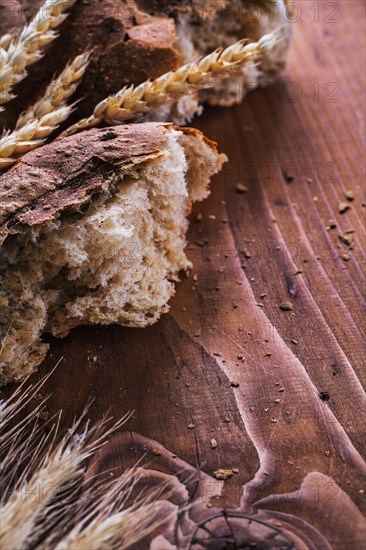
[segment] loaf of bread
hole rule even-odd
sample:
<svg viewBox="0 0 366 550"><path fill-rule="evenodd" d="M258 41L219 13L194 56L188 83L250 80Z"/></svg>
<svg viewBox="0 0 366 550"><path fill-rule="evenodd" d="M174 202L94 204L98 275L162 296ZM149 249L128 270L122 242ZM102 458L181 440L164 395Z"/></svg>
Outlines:
<svg viewBox="0 0 366 550"><path fill-rule="evenodd" d="M190 118L197 110L198 101L207 101L212 104L230 105L241 100L247 90L269 82L284 65L291 29L286 10L286 0L215 0L207 2L199 0L97 0L78 0L69 10L70 14L57 30L59 36L45 50L45 56L29 68L29 75L14 88L16 99L7 104L6 111L0 114L0 124L6 128L12 128L23 110L34 103L55 75L60 73L75 56L87 50L92 50L91 61L80 85L73 98L79 102L70 122L91 114L95 105L107 96L120 90L125 84L136 84L154 78L207 54L219 47L224 48L243 38L247 38L249 42L256 42L267 33L277 30L277 37L260 62L233 72L228 80L214 80L194 100L180 105L180 122ZM19 31L35 14L42 4L43 0L30 0L21 3L15 0L1 1L0 35L12 30ZM165 112L165 118L175 119L170 112Z"/></svg>
<svg viewBox="0 0 366 550"><path fill-rule="evenodd" d="M198 130L159 123L146 123L92 130L53 142L25 155L15 167L0 177L0 329L1 333L0 380L2 384L24 378L43 360L48 348L39 338L46 331L62 338L76 325L117 323L128 326L143 327L152 324L167 310L178 272L190 266L184 251L187 219L192 203L207 197L209 180L220 168L226 157L218 154L215 143L208 140Z"/></svg>

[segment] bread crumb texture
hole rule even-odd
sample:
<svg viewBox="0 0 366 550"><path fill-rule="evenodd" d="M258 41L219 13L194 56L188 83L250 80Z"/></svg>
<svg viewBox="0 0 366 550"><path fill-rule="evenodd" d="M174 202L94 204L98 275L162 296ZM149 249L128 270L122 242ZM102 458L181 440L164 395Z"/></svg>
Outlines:
<svg viewBox="0 0 366 550"><path fill-rule="evenodd" d="M2 384L22 379L40 365L50 345L40 342L41 333L49 332L58 337L64 337L73 327L84 324L103 324L118 323L125 326L144 327L153 323L169 309L168 302L174 291L174 284L167 279L191 265L185 254L187 219L193 201L204 199L208 194L208 184L212 175L218 171L225 159L199 132L166 126L161 151L157 158L124 168L116 167L105 175L102 188L76 208L63 211L50 220L35 226L23 225L7 237L1 246L0 269L0 326L2 341L0 356L0 380Z"/></svg>

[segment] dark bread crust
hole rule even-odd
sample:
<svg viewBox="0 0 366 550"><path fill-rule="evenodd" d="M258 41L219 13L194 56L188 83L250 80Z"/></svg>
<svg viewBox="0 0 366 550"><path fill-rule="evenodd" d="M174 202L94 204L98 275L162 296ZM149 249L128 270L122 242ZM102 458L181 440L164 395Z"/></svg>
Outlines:
<svg viewBox="0 0 366 550"><path fill-rule="evenodd" d="M35 226L51 220L65 210L74 210L85 203L105 185L106 177L118 171L127 171L143 163L155 161L161 154L167 128L172 128L172 124L162 123L147 123L135 125L123 125L115 127L91 130L52 142L25 155L11 170L0 176L0 245L9 233L15 233L25 226ZM184 127L184 133L198 135L216 151L216 144L203 136L199 130Z"/></svg>
<svg viewBox="0 0 366 550"><path fill-rule="evenodd" d="M192 13L202 19L209 18L213 18L216 12L223 9L228 4L229 0L159 0L139 0L139 4L142 9L150 13L163 15L174 16L181 13Z"/></svg>
<svg viewBox="0 0 366 550"><path fill-rule="evenodd" d="M125 170L158 157L161 153L161 147L167 125L155 123L150 124L121 126L104 129L95 129L55 141L29 153L20 160L13 169L0 176L0 243L4 240L9 230L17 232L15 226L19 224L33 226L49 220L62 210L80 205L86 202L90 196L101 188L107 175L119 169Z"/></svg>

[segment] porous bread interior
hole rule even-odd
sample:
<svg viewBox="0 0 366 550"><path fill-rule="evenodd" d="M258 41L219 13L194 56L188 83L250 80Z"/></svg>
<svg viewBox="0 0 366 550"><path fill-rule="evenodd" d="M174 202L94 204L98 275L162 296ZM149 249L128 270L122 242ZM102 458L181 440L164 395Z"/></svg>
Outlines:
<svg viewBox="0 0 366 550"><path fill-rule="evenodd" d="M49 346L40 342L42 332L50 332L56 336L65 336L72 327L82 324L102 324L119 323L126 326L143 327L154 323L168 308L167 302L174 292L174 284L167 278L190 265L184 251L187 222L186 217L190 210L192 201L201 200L208 194L207 186L211 176L219 170L224 158L218 154L201 138L169 128L161 157L125 174L113 173L105 184L103 191L80 211L65 215L34 230L28 229L19 234L9 236L3 245L0 266L1 283L0 296L2 343L0 355L0 382L22 379L42 361Z"/></svg>
<svg viewBox="0 0 366 550"><path fill-rule="evenodd" d="M193 19L184 14L180 15L178 22L178 31L179 39L178 46L186 59L194 60L198 55L206 55L218 48L224 48L234 43L241 38L246 38L250 42L258 41L264 35L276 29L283 21L286 14L284 4L275 0L229 0L222 9L217 10L213 18L197 16Z"/></svg>

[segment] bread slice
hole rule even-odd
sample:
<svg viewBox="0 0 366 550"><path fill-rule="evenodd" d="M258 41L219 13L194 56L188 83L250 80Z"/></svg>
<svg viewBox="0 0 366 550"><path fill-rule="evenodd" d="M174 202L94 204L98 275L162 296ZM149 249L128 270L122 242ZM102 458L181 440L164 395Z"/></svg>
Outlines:
<svg viewBox="0 0 366 550"><path fill-rule="evenodd" d="M24 156L14 168L0 177L0 328L1 332L0 379L1 384L24 378L43 360L49 346L39 339L45 331L62 338L76 325L118 323L125 326L144 327L153 323L169 309L168 302L174 291L174 282L179 271L191 266L184 252L187 218L193 202L206 198L210 177L219 171L226 157L217 153L216 146L197 130L159 123L147 123L93 130L51 143Z"/></svg>

